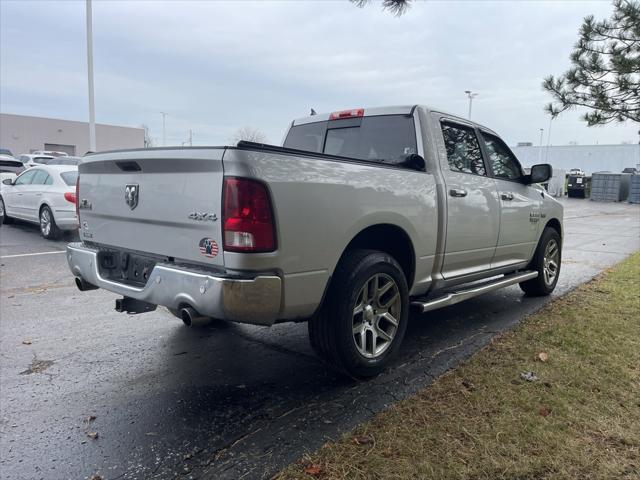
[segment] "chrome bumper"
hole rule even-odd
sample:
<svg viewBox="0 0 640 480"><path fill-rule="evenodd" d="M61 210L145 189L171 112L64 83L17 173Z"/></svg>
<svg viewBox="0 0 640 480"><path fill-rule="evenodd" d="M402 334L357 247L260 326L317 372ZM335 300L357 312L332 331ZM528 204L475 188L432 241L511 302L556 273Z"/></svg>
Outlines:
<svg viewBox="0 0 640 480"><path fill-rule="evenodd" d="M86 282L115 293L172 309L176 309L188 305L204 316L244 323L270 326L278 319L281 310L282 288L281 278L274 275L260 275L249 279L228 278L211 275L176 267L168 264L156 264L143 288L136 287L112 281L101 276L99 272L97 258L98 250L86 247L79 243L70 243L67 247L67 259L72 273Z"/></svg>

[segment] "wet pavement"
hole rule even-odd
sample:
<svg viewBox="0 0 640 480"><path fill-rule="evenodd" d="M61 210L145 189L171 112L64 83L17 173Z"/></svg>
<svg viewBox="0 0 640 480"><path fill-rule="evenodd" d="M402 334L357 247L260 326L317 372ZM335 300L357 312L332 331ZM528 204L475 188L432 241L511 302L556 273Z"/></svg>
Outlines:
<svg viewBox="0 0 640 480"><path fill-rule="evenodd" d="M49 242L40 237L37 227L22 223L0 227L0 479L80 479L98 472L106 479L169 478L264 478L397 401L417 391L487 343L497 333L509 329L551 299L525 298L517 285L440 310L412 317L399 359L386 373L368 382L353 382L327 371L310 350L305 324L282 324L269 329L218 322L204 329L189 329L165 310L134 316L114 312L115 295L104 291L78 292L61 253L67 241ZM569 291L640 248L640 206L566 199L564 255L560 282L552 299Z"/></svg>

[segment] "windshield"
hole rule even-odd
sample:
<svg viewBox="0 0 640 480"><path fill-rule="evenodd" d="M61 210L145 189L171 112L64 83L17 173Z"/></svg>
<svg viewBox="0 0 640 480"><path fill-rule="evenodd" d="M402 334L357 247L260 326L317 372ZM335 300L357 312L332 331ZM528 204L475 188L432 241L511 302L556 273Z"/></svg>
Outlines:
<svg viewBox="0 0 640 480"><path fill-rule="evenodd" d="M33 160L34 163L43 164L47 164L50 159L51 161L52 157L34 157Z"/></svg>
<svg viewBox="0 0 640 480"><path fill-rule="evenodd" d="M75 185L78 176L78 172L76 171L65 171L67 172L62 172L60 175L66 185L71 186Z"/></svg>
<svg viewBox="0 0 640 480"><path fill-rule="evenodd" d="M314 152L378 162L396 163L417 152L415 128L412 116L403 115L376 116L317 122L293 126L290 130L284 143L284 147Z"/></svg>

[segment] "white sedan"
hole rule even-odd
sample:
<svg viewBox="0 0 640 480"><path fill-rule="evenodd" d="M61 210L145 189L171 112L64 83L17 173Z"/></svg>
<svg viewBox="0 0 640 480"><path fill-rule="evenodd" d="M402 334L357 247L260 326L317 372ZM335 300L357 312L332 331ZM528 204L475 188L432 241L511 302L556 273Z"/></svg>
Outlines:
<svg viewBox="0 0 640 480"><path fill-rule="evenodd" d="M76 198L75 187L78 174L77 167L67 165L41 166L33 167L20 174L17 178L3 180L0 189L0 214L1 222L5 224L17 219L39 224L42 235L48 239L55 239L59 237L63 230L73 230L78 228L78 221L76 213Z"/></svg>

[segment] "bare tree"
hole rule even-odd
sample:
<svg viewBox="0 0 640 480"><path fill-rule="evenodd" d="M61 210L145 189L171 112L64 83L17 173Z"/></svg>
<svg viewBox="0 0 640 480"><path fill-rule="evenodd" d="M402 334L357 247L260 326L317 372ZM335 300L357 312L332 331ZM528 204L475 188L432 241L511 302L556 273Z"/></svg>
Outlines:
<svg viewBox="0 0 640 480"><path fill-rule="evenodd" d="M383 10L387 10L396 16L400 16L405 13L408 8L410 4L413 0L382 0L382 6ZM371 0L349 0L358 7L362 8L371 3Z"/></svg>
<svg viewBox="0 0 640 480"><path fill-rule="evenodd" d="M154 146L154 142L152 137L151 136L149 127L145 124L142 124L141 127L144 131L144 147L147 148L152 147Z"/></svg>
<svg viewBox="0 0 640 480"><path fill-rule="evenodd" d="M258 129L248 126L237 129L230 138L231 144L236 144L240 141L248 141L258 143L266 143L267 139L264 133Z"/></svg>

